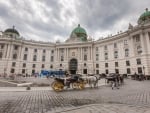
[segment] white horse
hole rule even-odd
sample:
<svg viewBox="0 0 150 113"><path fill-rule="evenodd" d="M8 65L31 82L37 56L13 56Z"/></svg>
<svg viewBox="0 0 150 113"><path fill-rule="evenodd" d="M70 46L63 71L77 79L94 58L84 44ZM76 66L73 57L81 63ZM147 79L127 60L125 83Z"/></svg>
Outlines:
<svg viewBox="0 0 150 113"><path fill-rule="evenodd" d="M93 86L94 88L98 87L98 82L100 79L100 75L96 74L94 75L89 75L84 78L92 89Z"/></svg>

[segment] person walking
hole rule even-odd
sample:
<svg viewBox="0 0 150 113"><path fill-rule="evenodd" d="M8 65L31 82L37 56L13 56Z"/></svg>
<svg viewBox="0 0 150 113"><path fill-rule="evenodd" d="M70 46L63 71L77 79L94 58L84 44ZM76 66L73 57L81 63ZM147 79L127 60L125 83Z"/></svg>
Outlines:
<svg viewBox="0 0 150 113"><path fill-rule="evenodd" d="M115 86L118 90L119 88L119 74L116 73L113 79L112 84L112 90L113 90Z"/></svg>

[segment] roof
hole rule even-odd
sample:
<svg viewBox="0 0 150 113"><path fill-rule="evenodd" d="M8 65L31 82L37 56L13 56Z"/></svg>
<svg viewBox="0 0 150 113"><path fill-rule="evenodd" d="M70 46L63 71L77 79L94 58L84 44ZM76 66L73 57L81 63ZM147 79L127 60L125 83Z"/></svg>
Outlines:
<svg viewBox="0 0 150 113"><path fill-rule="evenodd" d="M147 21L149 21L150 17L150 10L149 12L147 7L146 10L144 13L142 13L138 20L138 24L145 23Z"/></svg>
<svg viewBox="0 0 150 113"><path fill-rule="evenodd" d="M72 32L72 33L79 34L87 34L84 28L80 27L80 24L77 25L79 26L75 28Z"/></svg>
<svg viewBox="0 0 150 113"><path fill-rule="evenodd" d="M70 38L73 39L84 42L87 41L87 34L85 29L79 26L81 25L79 23L78 26L74 29L73 30L71 33Z"/></svg>
<svg viewBox="0 0 150 113"><path fill-rule="evenodd" d="M6 33L10 32L8 33L14 33L18 35L20 35L18 31L13 27L14 28L9 28L4 31Z"/></svg>

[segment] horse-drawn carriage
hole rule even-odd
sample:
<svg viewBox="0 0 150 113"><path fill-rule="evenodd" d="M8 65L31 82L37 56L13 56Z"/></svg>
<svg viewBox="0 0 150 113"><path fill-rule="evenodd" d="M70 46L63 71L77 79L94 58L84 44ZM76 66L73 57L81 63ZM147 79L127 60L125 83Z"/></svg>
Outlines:
<svg viewBox="0 0 150 113"><path fill-rule="evenodd" d="M86 81L79 76L81 75L73 75L72 77L66 78L55 78L54 81L51 86L52 86L53 90L56 91L60 91L64 90L65 86L67 88L69 88L71 85L73 89L81 89L81 90L85 88Z"/></svg>
<svg viewBox="0 0 150 113"><path fill-rule="evenodd" d="M51 84L51 88L52 87L54 91L61 91L65 89L65 87L67 88L71 86L72 86L73 89L78 89L82 90L84 89L86 84L88 84L91 88L92 86L94 87L98 87L98 80L100 80L100 76L96 75L85 76L83 77L84 76L77 74L79 75L72 75L71 77L67 78L55 78L53 83Z"/></svg>
<svg viewBox="0 0 150 113"><path fill-rule="evenodd" d="M118 87L118 86L124 83L124 76L116 73L110 73L109 76L108 75L105 79L107 80L105 81L107 84L111 84L112 89L115 87L119 88Z"/></svg>
<svg viewBox="0 0 150 113"><path fill-rule="evenodd" d="M146 78L144 74L137 74L135 73L134 75L130 75L132 80L136 80L141 81L145 80Z"/></svg>

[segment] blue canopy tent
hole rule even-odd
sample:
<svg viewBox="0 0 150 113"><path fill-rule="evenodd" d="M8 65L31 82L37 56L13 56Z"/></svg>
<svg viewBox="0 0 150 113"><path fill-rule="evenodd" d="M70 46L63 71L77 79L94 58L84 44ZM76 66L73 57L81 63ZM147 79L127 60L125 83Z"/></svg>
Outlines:
<svg viewBox="0 0 150 113"><path fill-rule="evenodd" d="M65 75L65 71L59 70L59 71L45 70L41 70L40 76L43 77L63 77Z"/></svg>

